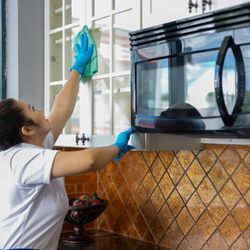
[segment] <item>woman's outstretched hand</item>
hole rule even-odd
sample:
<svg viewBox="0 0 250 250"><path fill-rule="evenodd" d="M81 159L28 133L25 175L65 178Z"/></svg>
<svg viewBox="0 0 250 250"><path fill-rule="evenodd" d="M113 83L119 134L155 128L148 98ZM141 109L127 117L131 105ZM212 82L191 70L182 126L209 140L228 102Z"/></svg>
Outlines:
<svg viewBox="0 0 250 250"><path fill-rule="evenodd" d="M83 73L85 68L91 57L93 52L93 43L88 49L88 38L86 34L87 33L85 33L81 35L80 40L80 45L78 44L75 45L74 49L76 53L75 57L75 61L73 65L71 66L70 71L75 70L79 72L81 74Z"/></svg>
<svg viewBox="0 0 250 250"><path fill-rule="evenodd" d="M129 129L120 133L117 138L115 143L113 145L119 148L119 152L117 156L112 160L114 160L118 162L123 155L132 149L133 149L133 146L129 145L128 144L129 138L130 140L130 135L134 133L135 131L131 128L129 128Z"/></svg>

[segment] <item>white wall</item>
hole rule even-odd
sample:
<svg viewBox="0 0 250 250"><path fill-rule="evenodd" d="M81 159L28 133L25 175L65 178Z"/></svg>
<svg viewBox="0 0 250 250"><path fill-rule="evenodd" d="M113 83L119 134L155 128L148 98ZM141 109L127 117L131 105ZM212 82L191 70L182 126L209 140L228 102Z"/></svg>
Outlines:
<svg viewBox="0 0 250 250"><path fill-rule="evenodd" d="M7 23L6 21L7 28L7 97L10 97L18 99L23 99L41 110L44 110L44 0L7 0Z"/></svg>

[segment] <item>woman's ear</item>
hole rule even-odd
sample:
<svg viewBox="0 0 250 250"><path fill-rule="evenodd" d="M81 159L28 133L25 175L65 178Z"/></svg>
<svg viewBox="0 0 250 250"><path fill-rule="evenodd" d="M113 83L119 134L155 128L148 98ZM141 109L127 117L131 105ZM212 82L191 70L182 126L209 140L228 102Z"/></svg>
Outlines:
<svg viewBox="0 0 250 250"><path fill-rule="evenodd" d="M28 137L33 135L34 133L34 131L31 127L27 126L22 126L21 129L21 135L24 136Z"/></svg>

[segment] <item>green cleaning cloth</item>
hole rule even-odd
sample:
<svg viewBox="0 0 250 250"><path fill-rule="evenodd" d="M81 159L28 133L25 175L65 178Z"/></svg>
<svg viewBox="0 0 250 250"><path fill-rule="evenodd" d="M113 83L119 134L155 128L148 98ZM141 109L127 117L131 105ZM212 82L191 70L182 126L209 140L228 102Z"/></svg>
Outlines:
<svg viewBox="0 0 250 250"><path fill-rule="evenodd" d="M76 54L77 52L75 48L76 44L79 44L80 46L80 36L85 32L88 38L88 45L89 47L92 43L93 45L93 53L90 60L87 64L84 71L81 75L80 79L83 83L84 82L83 79L85 77L91 77L95 73L98 71L98 57L96 45L95 41L90 31L86 25L85 24L81 31L79 31L77 35L73 38L73 49Z"/></svg>

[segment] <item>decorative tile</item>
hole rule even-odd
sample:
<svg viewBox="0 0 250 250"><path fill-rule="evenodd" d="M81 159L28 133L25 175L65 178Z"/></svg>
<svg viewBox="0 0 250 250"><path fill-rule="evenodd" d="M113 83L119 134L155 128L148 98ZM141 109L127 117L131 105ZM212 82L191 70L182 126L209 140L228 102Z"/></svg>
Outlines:
<svg viewBox="0 0 250 250"><path fill-rule="evenodd" d="M220 194L228 209L231 210L233 207L241 197L241 196L236 187L234 183L230 180L229 180L220 192Z"/></svg>
<svg viewBox="0 0 250 250"><path fill-rule="evenodd" d="M178 216L177 215L180 211L183 208L184 204L180 196L176 190L174 190L170 196L167 201L167 203L170 209L174 216Z"/></svg>
<svg viewBox="0 0 250 250"><path fill-rule="evenodd" d="M193 160L195 161L191 164L190 168L189 168L187 173L192 182L195 187L197 187L205 175L205 174L202 168L197 160Z"/></svg>
<svg viewBox="0 0 250 250"><path fill-rule="evenodd" d="M208 241L208 244L211 250L228 250L228 246L224 239L225 238L221 235L220 231L216 230L212 236Z"/></svg>
<svg viewBox="0 0 250 250"><path fill-rule="evenodd" d="M142 208L141 211L142 214L144 218L148 225L149 224L150 224L152 220L155 216L156 215L156 211L155 211L153 206L151 200L149 199Z"/></svg>
<svg viewBox="0 0 250 250"><path fill-rule="evenodd" d="M241 159L238 153L234 150L230 149L226 149L220 157L221 158L219 158L224 167L225 170L231 175L236 168L240 163Z"/></svg>
<svg viewBox="0 0 250 250"><path fill-rule="evenodd" d="M247 155L244 160L244 161L246 164L249 169L250 167L250 151L249 153L250 150L249 150Z"/></svg>
<svg viewBox="0 0 250 250"><path fill-rule="evenodd" d="M151 230L148 228L144 234L142 238L143 240L144 241L149 242L155 244L156 243L152 233L151 234Z"/></svg>
<svg viewBox="0 0 250 250"><path fill-rule="evenodd" d="M148 195L150 197L157 185L157 184L150 170L146 175L143 180L143 184Z"/></svg>
<svg viewBox="0 0 250 250"><path fill-rule="evenodd" d="M224 184L228 179L229 177L225 170L224 170L223 166L220 161L219 161L215 163L215 164L210 171L209 174L210 179L218 191L219 191Z"/></svg>
<svg viewBox="0 0 250 250"><path fill-rule="evenodd" d="M139 214L140 212L139 207L138 209L137 204L133 198L131 198L131 199L125 206L127 210L129 216L132 222L134 222L134 221Z"/></svg>
<svg viewBox="0 0 250 250"><path fill-rule="evenodd" d="M133 195L134 198L137 204L138 208L142 208L146 202L149 198L149 197L145 188L144 185L140 185L138 189Z"/></svg>
<svg viewBox="0 0 250 250"><path fill-rule="evenodd" d="M174 184L176 184L182 176L184 172L178 160L176 159L174 159L171 164L167 170L168 173Z"/></svg>
<svg viewBox="0 0 250 250"><path fill-rule="evenodd" d="M203 235L200 229L195 225L190 231L187 236L187 239L190 245L192 250L196 250L201 249L205 242L205 238L204 240Z"/></svg>
<svg viewBox="0 0 250 250"><path fill-rule="evenodd" d="M229 211L228 210L223 203L218 195L217 195L210 205L209 204L208 210L211 215L213 220L217 226L220 225L220 224L223 220L228 214Z"/></svg>
<svg viewBox="0 0 250 250"><path fill-rule="evenodd" d="M207 211L205 211L201 216L199 219L196 224L200 230L202 234L204 239L207 240L212 235L216 228L216 226L211 218L211 217Z"/></svg>
<svg viewBox="0 0 250 250"><path fill-rule="evenodd" d="M178 247L177 249L180 250L192 250L192 249L189 244L187 240L185 238Z"/></svg>
<svg viewBox="0 0 250 250"><path fill-rule="evenodd" d="M238 154L239 154L241 159L244 159L247 155L250 149L250 147L248 146L240 145L236 145L238 146L234 146L234 150L236 150Z"/></svg>
<svg viewBox="0 0 250 250"><path fill-rule="evenodd" d="M205 207L201 200L196 192L195 192L190 199L187 204L187 206L191 214L195 221L197 220L202 213L204 211Z"/></svg>
<svg viewBox="0 0 250 250"><path fill-rule="evenodd" d="M164 166L158 157L154 162L150 169L151 169L151 171L157 183L159 183L159 182L166 170Z"/></svg>
<svg viewBox="0 0 250 250"><path fill-rule="evenodd" d="M159 186L165 198L166 200L172 191L174 187L174 186L168 174L166 173L161 180L159 184Z"/></svg>
<svg viewBox="0 0 250 250"><path fill-rule="evenodd" d="M146 224L145 220L141 214L139 214L135 220L134 224L137 232L138 232L139 235L142 240L144 234L148 228L147 224Z"/></svg>
<svg viewBox="0 0 250 250"><path fill-rule="evenodd" d="M192 151L182 150L183 151L178 151L177 155L176 153L176 158L178 159L184 169L186 170L189 166L193 160L194 158L194 153L193 155Z"/></svg>
<svg viewBox="0 0 250 250"><path fill-rule="evenodd" d="M184 236L178 224L174 221L171 225L170 227L166 232L163 238L160 242L160 246L161 246L172 249L176 249L180 243Z"/></svg>
<svg viewBox="0 0 250 250"><path fill-rule="evenodd" d="M177 187L178 190L180 194L184 201L184 202L188 202L187 201L194 191L194 188L189 179L187 176L188 175L184 175L180 182L179 183Z"/></svg>
<svg viewBox="0 0 250 250"><path fill-rule="evenodd" d="M248 250L250 246L248 245L246 239L244 237L240 236L233 245L231 249L232 250L240 250L238 249Z"/></svg>
<svg viewBox="0 0 250 250"><path fill-rule="evenodd" d="M174 155L172 151L161 151L159 154L159 156L162 162L166 168L168 168L174 158Z"/></svg>
<svg viewBox="0 0 250 250"><path fill-rule="evenodd" d="M217 157L215 153L211 150L206 149L201 151L200 152L197 157L198 160L201 165L206 172L210 171L209 170L213 165L216 161Z"/></svg>
<svg viewBox="0 0 250 250"><path fill-rule="evenodd" d="M187 234L191 227L193 226L194 222L190 214L186 208L184 207L179 214L177 218L177 221L181 229L184 234Z"/></svg>
<svg viewBox="0 0 250 250"><path fill-rule="evenodd" d="M158 217L161 222L162 225L165 231L166 231L174 219L173 214L172 215L171 211L168 206L167 203L165 203L158 214Z"/></svg>
<svg viewBox="0 0 250 250"><path fill-rule="evenodd" d="M156 187L156 188L150 198L153 206L156 212L157 214L164 203L165 201L163 194L162 194L160 189L158 188L160 187Z"/></svg>
<svg viewBox="0 0 250 250"><path fill-rule="evenodd" d="M236 170L233 175L232 177L235 183L240 190L242 194L249 190L250 186L250 168L247 167L245 163L242 163Z"/></svg>
<svg viewBox="0 0 250 250"><path fill-rule="evenodd" d="M202 200L205 204L206 205L208 205L211 200L212 200L216 193L216 191L211 183L211 181L206 177L202 182L199 187L198 190L198 192Z"/></svg>
<svg viewBox="0 0 250 250"><path fill-rule="evenodd" d="M227 147L226 145L212 144L208 144L204 147L207 149L210 149L219 157L226 148Z"/></svg>
<svg viewBox="0 0 250 250"><path fill-rule="evenodd" d="M152 232L154 238L157 243L159 243L159 241L160 241L162 237L165 232L165 228L163 226L161 221L157 215L153 218L153 219L150 225L150 228Z"/></svg>
<svg viewBox="0 0 250 250"><path fill-rule="evenodd" d="M236 239L240 234L241 232L238 226L234 220L233 220L232 216L229 215L224 221L219 228L219 229L221 233L228 245L231 245Z"/></svg>
<svg viewBox="0 0 250 250"><path fill-rule="evenodd" d="M250 206L250 188L244 197L249 206Z"/></svg>
<svg viewBox="0 0 250 250"><path fill-rule="evenodd" d="M146 162L149 167L150 167L153 162L157 156L157 153L154 151L144 151L143 150L142 155Z"/></svg>
<svg viewBox="0 0 250 250"><path fill-rule="evenodd" d="M250 224L250 209L247 203L246 203L243 198L232 211L232 214L240 227L240 228L243 232Z"/></svg>

